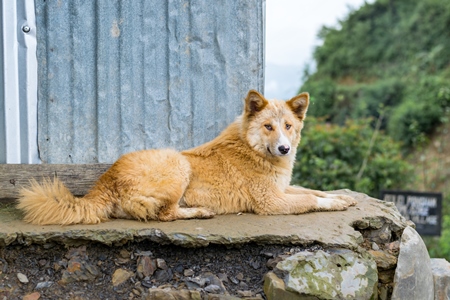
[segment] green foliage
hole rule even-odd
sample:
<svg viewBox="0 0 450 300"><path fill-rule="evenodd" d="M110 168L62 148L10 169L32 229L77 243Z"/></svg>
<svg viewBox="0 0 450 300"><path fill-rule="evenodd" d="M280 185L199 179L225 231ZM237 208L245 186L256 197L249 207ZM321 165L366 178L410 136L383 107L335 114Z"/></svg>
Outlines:
<svg viewBox="0 0 450 300"><path fill-rule="evenodd" d="M347 121L345 127L322 122L314 118L308 117L305 127L302 133L302 141L298 148L297 159L294 168L292 183L319 190L329 190L346 188L360 191L375 197L379 196L380 189L398 188L407 182L409 177L407 175L410 170L407 164L402 160L400 152L400 145L384 134L379 132L368 156L370 142L374 132L370 125L371 119L363 119L356 121ZM362 175L358 180L357 175L363 163L364 158L367 158L367 164Z"/></svg>
<svg viewBox="0 0 450 300"><path fill-rule="evenodd" d="M434 129L440 124L447 121L446 119L450 110L450 83L441 77L435 76L422 77L416 86L408 87L407 97L403 101L393 112L389 126L389 131L395 139L399 140L407 145L412 146L419 145L426 135L433 133Z"/></svg>
<svg viewBox="0 0 450 300"><path fill-rule="evenodd" d="M402 98L405 88L400 80L394 78L390 78L385 80L379 80L371 84L360 83L352 85L339 85L329 79L314 81L307 81L302 89L310 92L311 96L311 103L308 111L309 115L320 117L325 117L327 121L337 124L343 125L347 119L374 117L378 117L380 112L380 108L391 107L398 104L398 101Z"/></svg>
<svg viewBox="0 0 450 300"><path fill-rule="evenodd" d="M443 199L443 217L441 233L441 237L425 237L424 240L426 244L429 251L430 257L435 257L444 258L450 261L450 195L446 195L448 196Z"/></svg>
<svg viewBox="0 0 450 300"><path fill-rule="evenodd" d="M328 76L334 79L339 79L349 76L358 80L368 79L372 77L380 78L388 73L393 74L404 74L411 71L410 62L424 61L416 66L422 69L427 68L429 73L448 68L448 57L450 57L450 2L446 0L379 0L371 4L366 4L357 11L352 12L347 18L340 23L340 28L330 28L324 27L318 35L324 41L323 45L317 48L314 54L317 65L317 73L319 77Z"/></svg>
<svg viewBox="0 0 450 300"><path fill-rule="evenodd" d="M308 76L301 90L310 92L312 99L309 115L324 117L330 122L343 125L348 118L374 117L378 118L380 106L388 112L383 126L393 138L400 141L407 147L415 146L434 130L434 128L448 118L450 109L450 0L379 0L371 4L366 4L358 10L353 12L344 20L340 22L339 28L323 27L318 36L323 39L323 44L315 50L314 57L317 63L317 71Z"/></svg>

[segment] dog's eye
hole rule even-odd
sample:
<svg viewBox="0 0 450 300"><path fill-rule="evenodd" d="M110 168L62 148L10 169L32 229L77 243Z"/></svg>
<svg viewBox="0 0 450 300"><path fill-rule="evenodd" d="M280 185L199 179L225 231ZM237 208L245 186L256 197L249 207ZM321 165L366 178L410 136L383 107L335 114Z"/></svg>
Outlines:
<svg viewBox="0 0 450 300"><path fill-rule="evenodd" d="M291 127L291 125L290 124L286 124L285 127L288 131Z"/></svg>
<svg viewBox="0 0 450 300"><path fill-rule="evenodd" d="M271 125L269 124L265 124L267 125L264 125L267 130L272 131L273 129Z"/></svg>

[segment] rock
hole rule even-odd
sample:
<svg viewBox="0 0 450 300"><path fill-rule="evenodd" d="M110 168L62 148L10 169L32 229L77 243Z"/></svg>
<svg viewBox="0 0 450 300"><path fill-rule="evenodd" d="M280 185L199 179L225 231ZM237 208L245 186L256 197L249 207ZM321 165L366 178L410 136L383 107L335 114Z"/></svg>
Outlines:
<svg viewBox="0 0 450 300"><path fill-rule="evenodd" d="M137 289L133 289L132 292L133 294L137 296L141 296L142 295L141 291Z"/></svg>
<svg viewBox="0 0 450 300"><path fill-rule="evenodd" d="M218 285L212 284L209 285L204 288L204 289L206 292L211 293L219 293L221 292L221 288Z"/></svg>
<svg viewBox="0 0 450 300"><path fill-rule="evenodd" d="M271 252L261 252L263 253L259 253L268 258L273 258L274 256L275 255Z"/></svg>
<svg viewBox="0 0 450 300"><path fill-rule="evenodd" d="M400 243L399 241L395 241L387 244L385 244L386 251L387 250L392 253L398 253L400 247Z"/></svg>
<svg viewBox="0 0 450 300"><path fill-rule="evenodd" d="M23 273L19 273L18 272L17 277L20 282L25 284L29 282L29 281L26 275L22 274Z"/></svg>
<svg viewBox="0 0 450 300"><path fill-rule="evenodd" d="M39 265L41 266L45 266L47 264L47 260L43 259L42 259L38 261Z"/></svg>
<svg viewBox="0 0 450 300"><path fill-rule="evenodd" d="M266 266L270 269L274 269L279 262L283 260L282 259L279 255L278 257L269 259L266 264Z"/></svg>
<svg viewBox="0 0 450 300"><path fill-rule="evenodd" d="M252 291L244 291L238 290L237 293L240 297L252 297L253 295Z"/></svg>
<svg viewBox="0 0 450 300"><path fill-rule="evenodd" d="M76 257L87 258L86 251L86 246L80 246L82 247L74 248L70 248L66 254L65 257L70 260L72 258Z"/></svg>
<svg viewBox="0 0 450 300"><path fill-rule="evenodd" d="M377 243L373 242L372 245L372 250L379 251L377 250L381 250L380 249Z"/></svg>
<svg viewBox="0 0 450 300"><path fill-rule="evenodd" d="M257 259L253 260L252 259L249 263L251 267L252 265L252 268L256 270L260 268L261 266L260 262L258 261L260 260L255 260Z"/></svg>
<svg viewBox="0 0 450 300"><path fill-rule="evenodd" d="M240 298L228 295L211 294L207 294L205 298L202 299L207 300L240 300L243 298Z"/></svg>
<svg viewBox="0 0 450 300"><path fill-rule="evenodd" d="M33 292L33 293L25 295L22 299L23 300L38 300L40 297L41 296L39 292Z"/></svg>
<svg viewBox="0 0 450 300"><path fill-rule="evenodd" d="M82 246L77 248L70 248L65 256L70 261L64 260L60 261L60 266L64 266L66 269L62 272L62 276L59 282L61 284L65 284L74 282L85 281L92 281L100 275L99 269L94 265L89 262L88 257L86 253L86 246Z"/></svg>
<svg viewBox="0 0 450 300"><path fill-rule="evenodd" d="M0 286L0 299L5 300L11 299L10 298L11 293L13 289L12 287L11 287Z"/></svg>
<svg viewBox="0 0 450 300"><path fill-rule="evenodd" d="M43 244L43 246L45 249L49 249L53 248L56 244L52 242L47 243Z"/></svg>
<svg viewBox="0 0 450 300"><path fill-rule="evenodd" d="M225 283L223 282L227 283L229 282L228 277L225 273L218 273L217 276L222 283Z"/></svg>
<svg viewBox="0 0 450 300"><path fill-rule="evenodd" d="M46 282L41 282L37 283L37 284L35 288L36 289L42 289L47 288L52 286L54 282L50 281L44 281Z"/></svg>
<svg viewBox="0 0 450 300"><path fill-rule="evenodd" d="M207 286L212 285L217 286L219 289L214 293L221 294L228 294L226 288L222 282L217 276L210 272L207 272L202 275L206 278L206 282L210 284ZM205 289L206 291L206 288Z"/></svg>
<svg viewBox="0 0 450 300"><path fill-rule="evenodd" d="M434 289L433 278L430 259L428 252L424 243L419 234L411 227L408 227L404 229L401 239L400 248L397 266L394 277L394 286L392 296L392 300L413 299L418 299L422 300L433 299L434 295Z"/></svg>
<svg viewBox="0 0 450 300"><path fill-rule="evenodd" d="M112 283L114 287L116 287L124 283L134 275L133 272L128 271L123 269L118 269L113 273L112 278Z"/></svg>
<svg viewBox="0 0 450 300"><path fill-rule="evenodd" d="M155 287L151 281L147 279L143 279L145 280L142 280L141 285L147 288L153 288Z"/></svg>
<svg viewBox="0 0 450 300"><path fill-rule="evenodd" d="M239 284L239 288L244 290L248 289L248 284L243 281L242 280Z"/></svg>
<svg viewBox="0 0 450 300"><path fill-rule="evenodd" d="M194 278L186 278L185 281L186 284L189 289L197 290L203 288L206 292L210 293L219 294L227 294L227 291L221 280L211 272L207 272L201 275Z"/></svg>
<svg viewBox="0 0 450 300"><path fill-rule="evenodd" d="M376 263L378 267L379 268L385 270L391 269L396 267L397 261L397 257L388 253L381 251L369 250L368 253L372 256Z"/></svg>
<svg viewBox="0 0 450 300"><path fill-rule="evenodd" d="M182 264L177 264L173 269L173 271L179 274L183 274L184 268Z"/></svg>
<svg viewBox="0 0 450 300"><path fill-rule="evenodd" d="M4 259L0 257L0 274L2 273L6 273L8 269L8 263Z"/></svg>
<svg viewBox="0 0 450 300"><path fill-rule="evenodd" d="M69 261L65 259L61 259L63 260L58 261L58 265L61 267L67 268L68 262Z"/></svg>
<svg viewBox="0 0 450 300"><path fill-rule="evenodd" d="M135 254L135 256L147 256L152 257L153 255L154 254L150 251L142 251L138 250Z"/></svg>
<svg viewBox="0 0 450 300"><path fill-rule="evenodd" d="M239 280L234 277L230 277L230 280L233 284L237 285L235 284L239 284Z"/></svg>
<svg viewBox="0 0 450 300"><path fill-rule="evenodd" d="M199 277L189 278L186 280L189 282L191 282L195 284L200 288L201 288L205 287L206 283L206 278L201 276L197 276Z"/></svg>
<svg viewBox="0 0 450 300"><path fill-rule="evenodd" d="M124 259L130 258L131 254L128 250L124 249L121 249L119 253L120 257Z"/></svg>
<svg viewBox="0 0 450 300"><path fill-rule="evenodd" d="M273 272L269 272L265 275L264 282L264 292L268 300L294 300L301 299L299 294L288 291L285 288L285 284L283 280L279 278Z"/></svg>
<svg viewBox="0 0 450 300"><path fill-rule="evenodd" d="M157 260L156 258L156 264L157 268L164 270L167 270L168 268L168 267L164 259L162 259L158 258Z"/></svg>
<svg viewBox="0 0 450 300"><path fill-rule="evenodd" d="M243 273L239 273L236 275L236 279L240 280L240 281L244 279L244 277Z"/></svg>
<svg viewBox="0 0 450 300"><path fill-rule="evenodd" d="M123 265L128 263L130 262L130 258L125 258L119 257L114 260L114 261L117 267L118 266Z"/></svg>
<svg viewBox="0 0 450 300"><path fill-rule="evenodd" d="M67 269L68 272L73 273L78 271L78 273L81 269L82 261L77 258L73 259L71 259L68 264Z"/></svg>
<svg viewBox="0 0 450 300"><path fill-rule="evenodd" d="M450 299L450 263L444 259L431 259L431 266L434 282L434 300L443 300Z"/></svg>
<svg viewBox="0 0 450 300"><path fill-rule="evenodd" d="M276 265L277 272L283 273L286 290L292 292L322 299L371 299L371 297L376 297L378 280L376 263L372 260L370 256L356 253L349 250L337 249L328 253L321 250L314 252L303 251L291 256Z"/></svg>
<svg viewBox="0 0 450 300"><path fill-rule="evenodd" d="M199 291L179 290L181 291L175 290L170 290L155 288L157 289L149 289L149 292L144 299L149 300L163 299L172 300L202 300L202 298L200 293Z"/></svg>
<svg viewBox="0 0 450 300"><path fill-rule="evenodd" d="M387 300L391 299L390 295L392 294L392 289L389 289L389 287L385 285L380 285L379 288L379 294L378 299L381 300Z"/></svg>
<svg viewBox="0 0 450 300"><path fill-rule="evenodd" d="M383 283L388 284L392 284L393 282L395 271L395 269L392 269L388 270L378 270L378 277L380 282Z"/></svg>
<svg viewBox="0 0 450 300"><path fill-rule="evenodd" d="M191 269L185 269L183 274L187 277L192 276L195 274L193 270Z"/></svg>
<svg viewBox="0 0 450 300"><path fill-rule="evenodd" d="M136 271L139 278L141 279L148 276L152 276L157 268L156 264L157 263L148 256L140 256L138 260L137 267L137 271Z"/></svg>
<svg viewBox="0 0 450 300"><path fill-rule="evenodd" d="M358 219L360 220L355 220L353 223L354 228L357 228L359 230L363 230L369 228L370 224L370 222L368 220L364 219Z"/></svg>
<svg viewBox="0 0 450 300"><path fill-rule="evenodd" d="M377 244L381 244L388 243L391 239L392 234L391 231L389 224L381 222L381 226L381 227L374 230L368 231L365 232L364 236L370 241ZM371 222L371 226L376 227L380 226L377 222L376 225L372 223Z"/></svg>
<svg viewBox="0 0 450 300"><path fill-rule="evenodd" d="M79 257L73 257L68 261L67 269L63 271L61 279L59 282L61 284L65 284L74 282L85 281L91 281L98 277L101 274L96 266L91 264L86 260Z"/></svg>
<svg viewBox="0 0 450 300"><path fill-rule="evenodd" d="M173 277L173 275L171 271L169 270L157 270L155 273L153 278L157 281L159 282L163 282L171 280Z"/></svg>
<svg viewBox="0 0 450 300"><path fill-rule="evenodd" d="M240 300L241 298L236 297L228 295L212 294L207 294L206 298L203 299L208 300Z"/></svg>
<svg viewBox="0 0 450 300"><path fill-rule="evenodd" d="M160 289L172 289L174 288L171 284L167 283L169 284L164 284L157 287Z"/></svg>

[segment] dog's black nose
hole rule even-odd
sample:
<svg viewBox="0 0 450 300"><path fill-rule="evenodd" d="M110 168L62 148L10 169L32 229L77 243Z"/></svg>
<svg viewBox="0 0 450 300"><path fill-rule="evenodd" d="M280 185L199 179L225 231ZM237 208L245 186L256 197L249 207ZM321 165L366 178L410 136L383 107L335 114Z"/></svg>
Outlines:
<svg viewBox="0 0 450 300"><path fill-rule="evenodd" d="M285 155L285 154L289 153L290 149L290 148L291 147L282 145L278 147L278 151L279 150L281 154Z"/></svg>

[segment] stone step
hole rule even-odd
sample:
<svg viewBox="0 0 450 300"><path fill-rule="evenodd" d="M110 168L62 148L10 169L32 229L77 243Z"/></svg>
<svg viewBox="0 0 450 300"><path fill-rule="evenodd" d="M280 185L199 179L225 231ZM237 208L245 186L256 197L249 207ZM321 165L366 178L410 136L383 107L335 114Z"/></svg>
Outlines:
<svg viewBox="0 0 450 300"><path fill-rule="evenodd" d="M306 251L313 257L321 257L322 261L334 261L334 277L339 278L349 278L344 274L357 272L348 268L351 264L358 269L371 270L370 288L357 277L350 279L351 283L340 287L341 291L354 284L362 286L371 291L374 286L378 288L372 295L383 295L379 292L392 290L395 266L402 232L411 224L403 218L393 204L371 198L366 195L346 190L332 191L352 196L359 202L356 206L340 212L318 212L301 215L259 216L252 214L223 215L204 220L180 220L173 222L140 222L132 220L116 220L94 225L54 226L37 226L24 223L20 212L12 204L3 204L0 208L0 272L0 298L20 298L37 292L44 298L57 298L67 292L77 298L78 293L88 293L93 298L105 297L135 299L154 299L171 297L175 299L183 294L190 299L198 299L199 291L202 300L211 299L262 298L264 277L274 279L272 271L281 281L267 283L278 296L271 296L270 288L265 291L268 299L282 299L300 295L283 275L288 271L282 269L283 261L303 260L298 253ZM281 282L285 283L286 293L281 292ZM342 294L349 295L357 292L353 290ZM368 277L366 272L361 271L361 277ZM378 278L372 277L376 268ZM309 267L315 264L310 260Z"/></svg>

